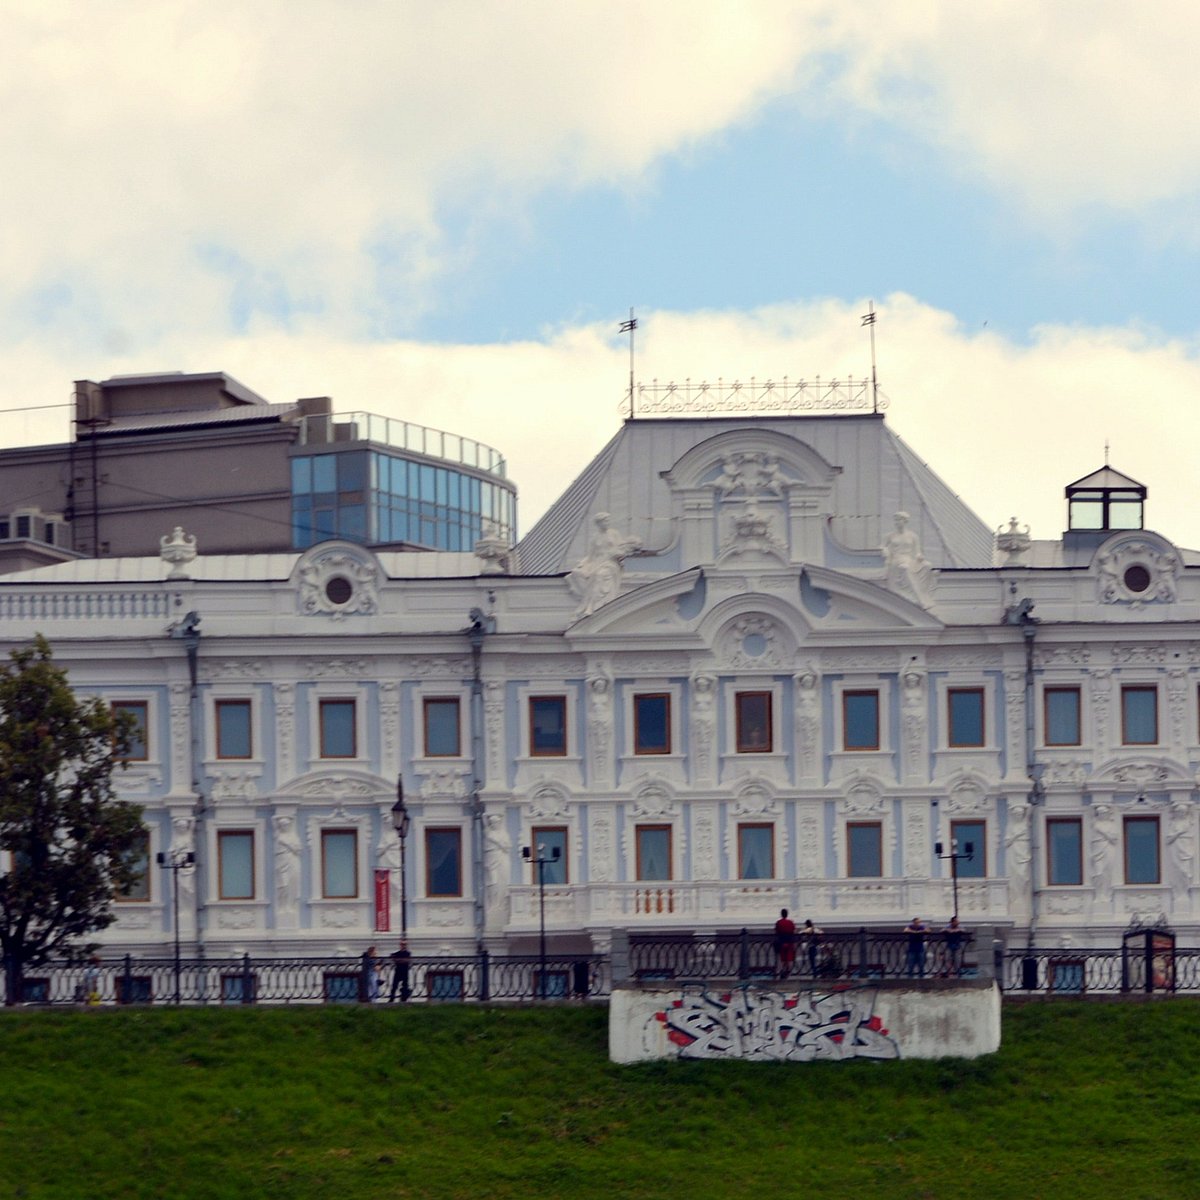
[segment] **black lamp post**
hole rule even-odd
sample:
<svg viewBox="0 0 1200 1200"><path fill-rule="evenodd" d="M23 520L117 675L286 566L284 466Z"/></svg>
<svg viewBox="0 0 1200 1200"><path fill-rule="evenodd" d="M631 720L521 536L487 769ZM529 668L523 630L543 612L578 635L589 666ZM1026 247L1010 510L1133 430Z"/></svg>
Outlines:
<svg viewBox="0 0 1200 1200"><path fill-rule="evenodd" d="M960 859L968 861L974 860L974 846L972 841L964 842L963 851L959 851L957 838L952 838L950 842L950 853L943 853L943 843L939 842L935 843L935 855L940 859L948 859L951 864L953 898L953 916L957 921L958 915L958 894L957 885L958 877L957 864Z"/></svg>
<svg viewBox="0 0 1200 1200"><path fill-rule="evenodd" d="M179 874L182 869L193 866L195 862L194 852L174 849L168 852L159 851L156 855L156 862L161 868L172 871L173 883L174 971L174 1003L178 1006L181 1002L181 959L180 936Z"/></svg>
<svg viewBox="0 0 1200 1200"><path fill-rule="evenodd" d="M399 950L393 956L395 965L389 1002L394 1002L398 989L402 1001L407 1001L412 993L409 983L410 952L407 943L407 891L406 844L411 822L411 817L405 803L402 775L397 776L397 800L391 809L393 826L400 843L401 933Z"/></svg>
<svg viewBox="0 0 1200 1200"><path fill-rule="evenodd" d="M539 915L540 923L539 958L540 962L538 994L544 1000L546 992L546 943L545 920L545 866L558 861L561 856L561 847L554 846L548 858L545 845L539 844L536 848L536 858L531 847L522 847L523 858L537 866L539 894Z"/></svg>

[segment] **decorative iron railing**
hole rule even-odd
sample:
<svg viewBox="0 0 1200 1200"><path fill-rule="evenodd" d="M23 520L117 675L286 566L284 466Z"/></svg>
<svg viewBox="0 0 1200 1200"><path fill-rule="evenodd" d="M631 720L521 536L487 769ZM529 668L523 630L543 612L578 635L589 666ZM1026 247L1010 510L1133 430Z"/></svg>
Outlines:
<svg viewBox="0 0 1200 1200"><path fill-rule="evenodd" d="M1000 956L997 973L1002 989L1009 995L1071 996L1137 994L1200 993L1200 949L1175 949L1168 954L1149 953L1135 945L1112 949L1069 949L1005 950Z"/></svg>
<svg viewBox="0 0 1200 1200"><path fill-rule="evenodd" d="M272 1004L424 1002L452 1001L513 1002L585 1000L609 995L608 959L593 956L547 955L544 961L538 956L501 957L483 954L446 958L390 956L373 960L363 957L182 959L177 967L172 958L136 959L131 956L88 963L56 963L25 969L16 1003L46 1005L181 1004Z"/></svg>
<svg viewBox="0 0 1200 1200"><path fill-rule="evenodd" d="M647 384L637 383L633 399L633 416L710 415L714 414L749 415L855 412L881 412L889 405L867 379L792 380L785 376L780 380L725 381L719 377L715 383L691 381L661 383L656 379Z"/></svg>

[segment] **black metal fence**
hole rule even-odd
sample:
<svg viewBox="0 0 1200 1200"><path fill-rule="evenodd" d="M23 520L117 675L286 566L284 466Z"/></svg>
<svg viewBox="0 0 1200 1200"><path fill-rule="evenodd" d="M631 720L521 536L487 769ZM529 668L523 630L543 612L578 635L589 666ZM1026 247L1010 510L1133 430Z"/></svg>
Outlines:
<svg viewBox="0 0 1200 1200"><path fill-rule="evenodd" d="M958 938L930 932L917 941L900 931L870 931L863 927L857 931L822 932L813 937L798 933L792 940L778 940L772 931L742 929L701 937L691 934L665 935L629 935L630 977L645 981L700 978L765 979L785 977L803 980L876 979L976 975L980 965L975 961L971 935L965 932Z"/></svg>
<svg viewBox="0 0 1200 1200"><path fill-rule="evenodd" d="M998 955L997 978L1007 995L1063 996L1163 994L1200 992L1200 949L1175 949L1167 954L1126 946L1113 949L1067 949L1003 950Z"/></svg>
<svg viewBox="0 0 1200 1200"><path fill-rule="evenodd" d="M188 959L124 957L26 968L15 1003L47 1005L180 1004L273 1004L427 1002L513 1002L587 1000L608 996L608 959L594 956L547 956L544 963L540 956L498 957L484 951L475 955L447 958L396 956L380 958L282 958Z"/></svg>

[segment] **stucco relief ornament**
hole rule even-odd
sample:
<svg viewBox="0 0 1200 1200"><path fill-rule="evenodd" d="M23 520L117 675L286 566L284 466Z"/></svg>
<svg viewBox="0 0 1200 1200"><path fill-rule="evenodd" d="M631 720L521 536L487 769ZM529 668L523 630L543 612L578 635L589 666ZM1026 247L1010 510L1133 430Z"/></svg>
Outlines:
<svg viewBox="0 0 1200 1200"><path fill-rule="evenodd" d="M289 911L294 909L299 900L301 843L296 833L294 820L290 815L280 814L273 818L275 845L274 855L275 865L276 904L280 910Z"/></svg>
<svg viewBox="0 0 1200 1200"><path fill-rule="evenodd" d="M895 513L894 529L885 539L881 548L885 562L887 587L892 591L913 596L922 607L928 608L931 602L933 577L932 568L922 553L918 536L908 527L909 515L903 511Z"/></svg>
<svg viewBox="0 0 1200 1200"><path fill-rule="evenodd" d="M721 559L754 552L768 553L786 562L786 547L772 532L772 517L761 510L753 497L748 497L741 511L733 517L731 528L721 547Z"/></svg>
<svg viewBox="0 0 1200 1200"><path fill-rule="evenodd" d="M306 614L325 614L338 621L351 614L369 615L377 611L378 571L374 565L345 552L333 550L313 559L300 568L300 608Z"/></svg>
<svg viewBox="0 0 1200 1200"><path fill-rule="evenodd" d="M166 580L182 580L191 578L186 568L197 556L197 540L195 535L187 535L181 526L176 526L170 535L160 537L160 555L163 561L171 565L171 569L166 576Z"/></svg>
<svg viewBox="0 0 1200 1200"><path fill-rule="evenodd" d="M588 616L619 594L623 560L642 546L641 540L623 535L611 526L609 514L602 511L593 517L595 528L587 553L567 576L567 583L573 595L581 600L574 616L578 618Z"/></svg>
<svg viewBox="0 0 1200 1200"><path fill-rule="evenodd" d="M1097 596L1101 603L1112 604L1121 603L1135 609L1154 601L1169 603L1177 600L1177 578L1180 568L1179 556L1162 546L1148 541L1135 540L1122 542L1098 555L1096 561Z"/></svg>

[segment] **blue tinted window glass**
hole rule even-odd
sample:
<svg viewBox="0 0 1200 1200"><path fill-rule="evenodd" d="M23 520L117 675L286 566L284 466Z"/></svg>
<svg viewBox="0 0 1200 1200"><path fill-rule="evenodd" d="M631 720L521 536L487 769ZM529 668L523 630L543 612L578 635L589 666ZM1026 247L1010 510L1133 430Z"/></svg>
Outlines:
<svg viewBox="0 0 1200 1200"><path fill-rule="evenodd" d="M391 490L396 496L407 497L410 493L410 489L408 465L405 460L393 459L391 463Z"/></svg>
<svg viewBox="0 0 1200 1200"><path fill-rule="evenodd" d="M448 503L451 508L457 509L461 507L460 500L460 496L461 476L456 472L450 472L448 475Z"/></svg>
<svg viewBox="0 0 1200 1200"><path fill-rule="evenodd" d="M982 746L984 742L984 702L982 689L950 689L947 695L949 711L949 746Z"/></svg>
<svg viewBox="0 0 1200 1200"><path fill-rule="evenodd" d="M355 705L354 700L322 700L320 704L320 754L322 758L354 757L356 752Z"/></svg>
<svg viewBox="0 0 1200 1200"><path fill-rule="evenodd" d="M439 468L435 471L436 493L435 499L437 503L442 506L447 505L448 489L448 473L445 469Z"/></svg>
<svg viewBox="0 0 1200 1200"><path fill-rule="evenodd" d="M433 501L435 497L435 475L433 466L421 465L420 469L420 499L424 501Z"/></svg>
<svg viewBox="0 0 1200 1200"><path fill-rule="evenodd" d="M530 751L532 755L564 755L566 751L566 697L535 697L530 699Z"/></svg>
<svg viewBox="0 0 1200 1200"><path fill-rule="evenodd" d="M636 857L637 879L644 881L658 881L672 879L671 860L671 832L669 827L655 826L643 826L636 829Z"/></svg>
<svg viewBox="0 0 1200 1200"><path fill-rule="evenodd" d="M221 899L250 899L254 898L253 832L218 832L219 883L219 895Z"/></svg>
<svg viewBox="0 0 1200 1200"><path fill-rule="evenodd" d="M459 721L459 700L452 698L445 699L426 699L424 704L425 726L425 752L427 756L458 756L460 752Z"/></svg>
<svg viewBox="0 0 1200 1200"><path fill-rule="evenodd" d="M1047 745L1080 745L1080 693L1078 688L1048 688L1045 692L1045 717L1046 727L1045 740Z"/></svg>
<svg viewBox="0 0 1200 1200"><path fill-rule="evenodd" d="M292 459L291 463L292 481L292 494L301 494L310 492L312 479L311 459L305 456Z"/></svg>
<svg viewBox="0 0 1200 1200"><path fill-rule="evenodd" d="M446 829L426 829L427 896L457 896L461 894L461 832L458 828Z"/></svg>
<svg viewBox="0 0 1200 1200"><path fill-rule="evenodd" d="M882 827L880 823L868 822L847 825L848 865L848 877L880 877L882 873Z"/></svg>
<svg viewBox="0 0 1200 1200"><path fill-rule="evenodd" d="M313 517L312 526L316 540L322 540L336 537L336 522L334 509L329 508L315 510Z"/></svg>
<svg viewBox="0 0 1200 1200"><path fill-rule="evenodd" d="M392 533L392 540L399 541L409 541L409 522L407 512L393 509L391 525Z"/></svg>
<svg viewBox="0 0 1200 1200"><path fill-rule="evenodd" d="M312 491L319 493L333 493L336 489L336 470L337 456L331 455L320 455L312 458Z"/></svg>
<svg viewBox="0 0 1200 1200"><path fill-rule="evenodd" d="M1125 881L1129 884L1157 884L1159 880L1159 830L1157 818L1127 818L1124 825L1126 858L1126 870Z"/></svg>
<svg viewBox="0 0 1200 1200"><path fill-rule="evenodd" d="M567 832L565 828L557 827L538 827L533 829L533 845L536 849L537 856L543 860L542 873L546 885L564 886L567 881ZM539 869L536 862L531 862L532 882L537 885Z"/></svg>
<svg viewBox="0 0 1200 1200"><path fill-rule="evenodd" d="M366 540L366 508L363 504L342 505L339 515L340 533L343 537L354 540Z"/></svg>
<svg viewBox="0 0 1200 1200"><path fill-rule="evenodd" d="M1122 691L1123 740L1125 744L1153 744L1158 741L1157 718L1157 690L1153 687L1126 687Z"/></svg>
<svg viewBox="0 0 1200 1200"><path fill-rule="evenodd" d="M972 858L958 858L957 863L957 873L960 878L984 878L986 874L986 824L982 821L954 821L951 830L952 843L957 841L957 853L965 855L968 843L972 848Z"/></svg>
<svg viewBox="0 0 1200 1200"><path fill-rule="evenodd" d="M634 736L636 754L670 753L670 699L668 695L639 695L634 697Z"/></svg>
<svg viewBox="0 0 1200 1200"><path fill-rule="evenodd" d="M222 758L251 758L251 705L249 701L217 701L216 710L217 738L217 757Z"/></svg>
<svg viewBox="0 0 1200 1200"><path fill-rule="evenodd" d="M740 825L738 831L739 877L745 879L769 879L774 877L773 854L773 832L771 827L764 825Z"/></svg>
<svg viewBox="0 0 1200 1200"><path fill-rule="evenodd" d="M360 453L336 455L338 482L338 490L343 491L360 491L364 489L366 482L365 478L366 454Z"/></svg>
<svg viewBox="0 0 1200 1200"><path fill-rule="evenodd" d="M873 750L879 748L879 697L877 691L844 692L844 749L849 750Z"/></svg>
<svg viewBox="0 0 1200 1200"><path fill-rule="evenodd" d="M1048 882L1053 885L1078 885L1082 883L1081 822L1077 819L1052 819L1047 821L1048 857Z"/></svg>

